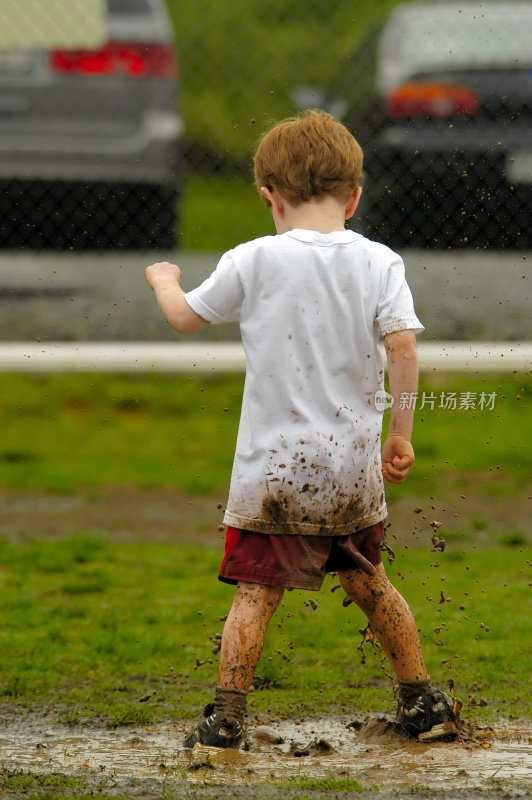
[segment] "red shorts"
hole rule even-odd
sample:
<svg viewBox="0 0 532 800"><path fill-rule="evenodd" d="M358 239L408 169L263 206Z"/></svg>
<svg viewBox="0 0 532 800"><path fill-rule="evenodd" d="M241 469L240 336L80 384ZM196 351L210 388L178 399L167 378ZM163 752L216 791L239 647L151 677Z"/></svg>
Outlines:
<svg viewBox="0 0 532 800"><path fill-rule="evenodd" d="M226 536L225 553L218 576L219 580L235 585L240 581L270 586L319 590L327 573L359 569L370 575L375 574L375 567L381 563L381 546L384 536L384 520L356 533L344 536L312 536L284 534L264 534L228 527Z"/></svg>

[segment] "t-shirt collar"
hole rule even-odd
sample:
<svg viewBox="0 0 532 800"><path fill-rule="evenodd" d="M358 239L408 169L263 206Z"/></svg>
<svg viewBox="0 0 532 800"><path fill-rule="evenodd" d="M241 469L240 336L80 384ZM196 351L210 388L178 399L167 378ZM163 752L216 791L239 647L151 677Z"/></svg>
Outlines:
<svg viewBox="0 0 532 800"><path fill-rule="evenodd" d="M349 229L335 231L328 233L321 233L317 231L306 229L295 228L283 234L300 241L318 244L330 245L335 244L349 243L355 240L360 235Z"/></svg>

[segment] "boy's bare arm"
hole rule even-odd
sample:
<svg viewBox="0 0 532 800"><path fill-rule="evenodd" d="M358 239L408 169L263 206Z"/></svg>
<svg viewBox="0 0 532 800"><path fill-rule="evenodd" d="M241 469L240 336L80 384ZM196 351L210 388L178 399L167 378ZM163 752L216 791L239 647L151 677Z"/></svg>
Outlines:
<svg viewBox="0 0 532 800"><path fill-rule="evenodd" d="M385 335L384 342L387 355L389 390L394 400L391 412L391 418L387 438L382 447L382 468L384 477L391 482L399 483L405 480L415 460L414 451L410 442L413 424L415 402L400 403L401 394L413 398L417 392L418 382L418 364L415 334L411 329Z"/></svg>
<svg viewBox="0 0 532 800"><path fill-rule="evenodd" d="M145 279L154 292L161 312L170 326L180 333L193 333L205 327L210 323L194 312L187 302L180 284L181 270L177 265L166 262L160 262L147 267L145 271Z"/></svg>

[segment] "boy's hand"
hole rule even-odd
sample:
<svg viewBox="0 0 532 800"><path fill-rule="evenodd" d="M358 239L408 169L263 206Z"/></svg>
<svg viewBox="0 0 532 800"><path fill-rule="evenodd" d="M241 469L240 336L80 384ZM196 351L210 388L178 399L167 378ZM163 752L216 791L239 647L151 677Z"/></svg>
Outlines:
<svg viewBox="0 0 532 800"><path fill-rule="evenodd" d="M180 268L176 265L168 262L159 262L147 267L145 270L145 277L148 284L153 290L155 288L155 284L162 279L167 281L169 283L180 282L182 275Z"/></svg>
<svg viewBox="0 0 532 800"><path fill-rule="evenodd" d="M209 322L196 313L186 301L185 294L180 285L181 271L177 265L167 262L159 262L145 268L145 277L148 284L155 294L158 305L165 319L172 328L181 333L193 333L207 326Z"/></svg>
<svg viewBox="0 0 532 800"><path fill-rule="evenodd" d="M415 457L413 448L409 439L401 435L389 435L383 445L381 458L383 475L389 482L396 483L400 483L404 481L415 461Z"/></svg>

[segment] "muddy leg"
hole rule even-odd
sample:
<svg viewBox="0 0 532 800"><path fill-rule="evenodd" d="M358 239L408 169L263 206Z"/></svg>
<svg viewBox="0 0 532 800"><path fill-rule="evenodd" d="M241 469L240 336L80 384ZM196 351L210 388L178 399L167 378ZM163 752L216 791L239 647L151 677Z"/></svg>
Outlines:
<svg viewBox="0 0 532 800"><path fill-rule="evenodd" d="M221 687L241 690L247 692L250 688L256 667L262 653L268 623L281 601L285 589L275 587L239 582L236 591L231 610L225 623L222 638L218 684Z"/></svg>
<svg viewBox="0 0 532 800"><path fill-rule="evenodd" d="M340 582L348 595L368 617L373 631L379 640L397 676L400 681L419 682L427 678L417 627L412 612L401 594L395 589L386 576L384 566L380 564L375 575L371 577L360 570L352 570L339 573Z"/></svg>

